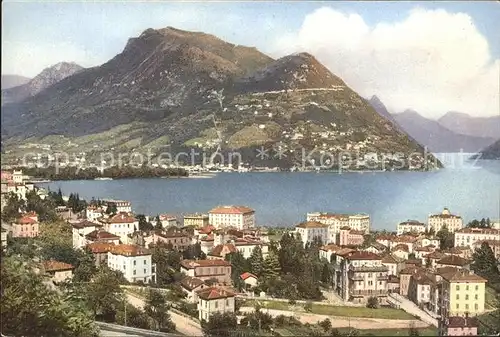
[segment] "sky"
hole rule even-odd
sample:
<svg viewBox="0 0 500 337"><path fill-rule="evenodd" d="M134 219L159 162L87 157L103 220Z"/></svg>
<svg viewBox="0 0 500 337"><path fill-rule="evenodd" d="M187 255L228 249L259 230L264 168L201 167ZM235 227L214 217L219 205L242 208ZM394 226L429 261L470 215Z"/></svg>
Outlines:
<svg viewBox="0 0 500 337"><path fill-rule="evenodd" d="M465 112L473 116L500 115L500 2L399 2L360 2L312 2L134 2L130 1L110 2L97 1L84 3L71 1L47 2L23 2L3 1L2 6L2 74L14 74L33 77L45 68L61 61L72 61L86 67L100 65L122 51L128 39L137 36L147 28L163 28L167 26L210 33L232 43L256 47L263 52L275 58L302 51L311 53L361 95L368 98L376 94L392 112L400 112L410 108L429 118L438 118L449 111Z"/></svg>

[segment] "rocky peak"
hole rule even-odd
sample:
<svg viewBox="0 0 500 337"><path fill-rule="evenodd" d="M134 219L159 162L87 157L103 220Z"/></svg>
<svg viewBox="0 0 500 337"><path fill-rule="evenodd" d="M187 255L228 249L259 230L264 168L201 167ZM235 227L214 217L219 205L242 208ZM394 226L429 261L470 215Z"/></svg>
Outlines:
<svg viewBox="0 0 500 337"><path fill-rule="evenodd" d="M50 67L46 68L39 74L28 83L31 88L31 96L35 95L39 92L48 87L60 81L65 78L74 74L84 69L84 68L73 62L60 62Z"/></svg>
<svg viewBox="0 0 500 337"><path fill-rule="evenodd" d="M340 87L344 87L345 83L338 77L334 75L312 55L308 53L296 53L281 58L271 63L266 67L242 79L237 85L245 91L260 91L258 92L289 90L302 89L321 88L334 90Z"/></svg>

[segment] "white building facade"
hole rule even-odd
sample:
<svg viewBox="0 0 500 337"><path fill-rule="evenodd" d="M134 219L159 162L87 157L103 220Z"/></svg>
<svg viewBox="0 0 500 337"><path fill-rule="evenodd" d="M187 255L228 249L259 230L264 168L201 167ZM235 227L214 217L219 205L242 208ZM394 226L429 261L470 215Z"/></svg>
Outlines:
<svg viewBox="0 0 500 337"><path fill-rule="evenodd" d="M446 227L449 232L454 232L460 230L463 226L463 222L462 217L457 215L451 214L447 208L444 208L441 214L433 214L429 215L428 222L428 230L433 229L435 233L439 232L442 229Z"/></svg>
<svg viewBox="0 0 500 337"><path fill-rule="evenodd" d="M219 206L209 211L209 223L216 228L233 227L241 230L255 227L255 210L245 206Z"/></svg>
<svg viewBox="0 0 500 337"><path fill-rule="evenodd" d="M139 246L133 245L126 245L120 244L112 247L108 253L108 267L114 270L121 271L126 279L130 282L136 282L141 281L145 283L156 281L156 266L152 262L151 252Z"/></svg>

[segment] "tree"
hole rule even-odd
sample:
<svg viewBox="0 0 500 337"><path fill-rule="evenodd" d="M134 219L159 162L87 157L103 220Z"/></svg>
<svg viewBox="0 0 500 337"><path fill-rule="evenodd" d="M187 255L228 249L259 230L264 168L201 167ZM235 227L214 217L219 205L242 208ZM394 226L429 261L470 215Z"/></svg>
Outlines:
<svg viewBox="0 0 500 337"><path fill-rule="evenodd" d="M256 246L253 250L251 256L249 257L249 261L251 269L251 272L257 276L261 276L263 271L263 266L264 262L262 254L262 251L260 246Z"/></svg>
<svg viewBox="0 0 500 337"><path fill-rule="evenodd" d="M166 332L170 332L175 330L175 324L171 320L170 315L168 311L169 307L166 302L164 295L160 292L151 288L147 296L146 303L144 309L145 313L153 319L155 323L155 330L160 331Z"/></svg>
<svg viewBox="0 0 500 337"><path fill-rule="evenodd" d="M230 337L237 327L237 319L235 314L230 312L226 313L222 313L216 312L210 316L208 322L202 319L202 327L204 336L209 337Z"/></svg>
<svg viewBox="0 0 500 337"><path fill-rule="evenodd" d="M325 332L331 331L330 330L332 327L331 321L327 318L326 319L320 322L319 323L319 324L323 329Z"/></svg>
<svg viewBox="0 0 500 337"><path fill-rule="evenodd" d="M140 214L136 216L136 217L138 221L139 229L141 231L149 231L153 229L154 228L151 222L146 221L146 219L145 215L141 214Z"/></svg>
<svg viewBox="0 0 500 337"><path fill-rule="evenodd" d="M454 245L454 234L448 230L446 226L445 226L435 235L439 238L440 242L440 248L443 250L452 248Z"/></svg>
<svg viewBox="0 0 500 337"><path fill-rule="evenodd" d="M156 221L155 228L156 229L160 230L164 228L163 227L161 220L160 222L160 218L158 214L156 217Z"/></svg>
<svg viewBox="0 0 500 337"><path fill-rule="evenodd" d="M369 296L367 303L367 307L373 309L377 309L379 305L379 302L377 297L372 297L374 296L370 297Z"/></svg>
<svg viewBox="0 0 500 337"><path fill-rule="evenodd" d="M124 295L120 285L120 277L113 271L106 267L104 267L98 271L94 278L93 282L87 284L86 288L87 300L91 309L93 310L94 316L100 314L107 317L116 315L117 310L124 301Z"/></svg>
<svg viewBox="0 0 500 337"><path fill-rule="evenodd" d="M111 215L116 215L117 213L117 207L116 203L112 202L111 202L109 203L108 204L105 213Z"/></svg>
<svg viewBox="0 0 500 337"><path fill-rule="evenodd" d="M307 301L304 306L304 310L307 312L311 312L312 310L312 303L311 301Z"/></svg>
<svg viewBox="0 0 500 337"><path fill-rule="evenodd" d="M74 271L73 278L74 282L90 282L93 277L97 271L95 264L95 260L94 256L90 250L86 246L81 254L77 265Z"/></svg>
<svg viewBox="0 0 500 337"><path fill-rule="evenodd" d="M49 287L43 276L34 272L32 265L16 257L3 257L1 263L1 275L0 279L2 295L1 308L2 333L11 336L56 336L95 337L99 336L99 331L93 320L91 312L73 298L60 293Z"/></svg>
<svg viewBox="0 0 500 337"><path fill-rule="evenodd" d="M180 272L180 263L182 256L181 252L175 251L169 251L164 243L158 243L151 248L152 258L152 262L156 264L156 283L159 285L167 285L179 280L182 278L182 274Z"/></svg>
<svg viewBox="0 0 500 337"><path fill-rule="evenodd" d="M280 266L278 257L274 252L270 252L266 257L264 261L262 273L262 276L267 279L274 278L278 277L280 273Z"/></svg>
<svg viewBox="0 0 500 337"><path fill-rule="evenodd" d="M12 192L7 196L6 200L6 204L2 210L1 215L2 220L7 221L5 222L10 222L20 217L20 210L23 210L25 208L24 201L20 199L17 195Z"/></svg>
<svg viewBox="0 0 500 337"><path fill-rule="evenodd" d="M120 325L124 325L142 329L151 329L150 318L146 313L140 309L128 303L123 303L118 309L116 316L116 323ZM125 304L126 306L126 322L125 319Z"/></svg>
<svg viewBox="0 0 500 337"><path fill-rule="evenodd" d="M500 272L497 265L497 261L493 252L491 248L487 242L483 242L479 248L474 251L473 258L473 262L471 266L472 270L477 274L487 279L491 283L495 283L500 282Z"/></svg>

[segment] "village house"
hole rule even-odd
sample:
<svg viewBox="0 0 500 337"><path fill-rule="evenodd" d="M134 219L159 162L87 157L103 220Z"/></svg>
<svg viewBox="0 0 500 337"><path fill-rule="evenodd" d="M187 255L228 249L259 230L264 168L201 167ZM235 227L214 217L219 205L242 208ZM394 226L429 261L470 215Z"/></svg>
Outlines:
<svg viewBox="0 0 500 337"><path fill-rule="evenodd" d="M88 205L85 211L85 216L87 220L93 222L97 222L99 218L103 217L103 216L105 213L103 209L103 208L94 205L90 205L89 207Z"/></svg>
<svg viewBox="0 0 500 337"><path fill-rule="evenodd" d="M197 295L197 291L209 287L201 279L188 276L187 276L180 281L181 288L186 295L186 300L191 303L198 303L199 300Z"/></svg>
<svg viewBox="0 0 500 337"><path fill-rule="evenodd" d="M409 256L409 249L408 245L404 244L398 244L394 246L393 246L390 253L397 257L402 259L407 260Z"/></svg>
<svg viewBox="0 0 500 337"><path fill-rule="evenodd" d="M120 237L121 240L125 242L128 241L128 235L139 229L139 221L135 217L123 212L115 215L109 218L105 219L99 219L103 226L103 229L110 233L114 234Z"/></svg>
<svg viewBox="0 0 500 337"><path fill-rule="evenodd" d="M330 262L332 258L332 255L336 254L339 250L343 249L345 249L341 247L334 244L327 244L329 245L324 245L320 247L319 252L319 258L321 259L325 259Z"/></svg>
<svg viewBox="0 0 500 337"><path fill-rule="evenodd" d="M344 256L344 260L337 266L335 266L334 289L338 289L337 290L344 301L352 301L358 303L366 302L369 297L377 297L381 303L385 303L388 295L388 289L387 285L388 275L388 268L382 264L382 258L378 255L373 253L360 251L354 251Z"/></svg>
<svg viewBox="0 0 500 337"><path fill-rule="evenodd" d="M467 246L462 246L458 247L453 247L449 249L441 251L444 253L448 255L452 255L464 258L465 259L470 259L470 258L472 255L472 251L471 247Z"/></svg>
<svg viewBox="0 0 500 337"><path fill-rule="evenodd" d="M181 272L183 272L188 276L195 277L203 280L204 281L214 279L219 283L224 284L231 284L231 263L224 260L215 259L211 260L181 260Z"/></svg>
<svg viewBox="0 0 500 337"><path fill-rule="evenodd" d="M201 228L209 225L209 214L204 214L197 213L193 214L183 215L183 226L189 226L197 228Z"/></svg>
<svg viewBox="0 0 500 337"><path fill-rule="evenodd" d="M380 254L378 255L385 253L387 249L387 247L377 242L370 243L367 247L362 249L364 251L373 252L371 253Z"/></svg>
<svg viewBox="0 0 500 337"><path fill-rule="evenodd" d="M353 230L346 226L346 227L341 228L339 235L339 239L338 242L340 246L358 247L364 244L364 231L354 230Z"/></svg>
<svg viewBox="0 0 500 337"><path fill-rule="evenodd" d="M454 255L447 255L441 259L436 262L436 268L451 267L453 267L461 269L469 269L469 268L471 261Z"/></svg>
<svg viewBox="0 0 500 337"><path fill-rule="evenodd" d="M500 229L484 228L463 228L454 232L454 238L455 238L454 242L456 247L463 247L467 246L472 248L477 241L494 240L500 240Z"/></svg>
<svg viewBox="0 0 500 337"><path fill-rule="evenodd" d="M400 283L399 286L399 294L408 298L411 276L417 273L425 273L426 271L424 268L412 266L409 266L400 271L399 276Z"/></svg>
<svg viewBox="0 0 500 337"><path fill-rule="evenodd" d="M407 220L407 221L399 223L397 226L397 233L398 235L402 235L406 233L424 233L426 230L426 226L425 224L415 220Z"/></svg>
<svg viewBox="0 0 500 337"><path fill-rule="evenodd" d="M424 247L429 247L439 249L440 247L440 242L439 238L431 236L427 236L423 235L423 236L418 237L416 242L415 242L417 246Z"/></svg>
<svg viewBox="0 0 500 337"><path fill-rule="evenodd" d="M424 247L418 247L414 249L414 252L415 258L420 259L424 259L425 256L429 254L430 254L436 250L435 247L430 246L426 246Z"/></svg>
<svg viewBox="0 0 500 337"><path fill-rule="evenodd" d="M479 320L475 317L470 317L467 315L463 316L453 316L449 317L444 321L440 325L439 330L441 336L478 336Z"/></svg>
<svg viewBox="0 0 500 337"><path fill-rule="evenodd" d="M189 247L191 243L191 239L186 232L170 231L162 231L164 232L153 231L151 235L147 236L144 236L144 246L148 247L153 244L163 243L170 246L171 244L172 249L179 251L183 251Z"/></svg>
<svg viewBox="0 0 500 337"><path fill-rule="evenodd" d="M130 213L132 212L131 203L128 201L124 200L120 200L104 199L106 200L102 200L105 205L105 212L113 203L116 207L116 213Z"/></svg>
<svg viewBox="0 0 500 337"><path fill-rule="evenodd" d="M397 276L391 275L389 275L388 278L387 282L388 292L391 293L399 293L400 281L400 280Z"/></svg>
<svg viewBox="0 0 500 337"><path fill-rule="evenodd" d="M497 260L500 260L500 239L496 240L493 240L477 241L474 246L474 250L479 249L483 243L486 243L492 250Z"/></svg>
<svg viewBox="0 0 500 337"><path fill-rule="evenodd" d="M211 234L207 236L203 236L199 241L202 252L207 256L214 247L214 236L215 235Z"/></svg>
<svg viewBox="0 0 500 337"><path fill-rule="evenodd" d="M78 249L84 247L87 243L85 236L90 233L100 228L102 228L102 224L92 222L87 220L83 220L75 223L71 223L72 229L72 234L73 248Z"/></svg>
<svg viewBox="0 0 500 337"><path fill-rule="evenodd" d="M257 276L253 274L248 272L245 272L241 274L240 277L243 281L245 284L246 289L250 289L256 287L258 283L258 278Z"/></svg>
<svg viewBox="0 0 500 337"><path fill-rule="evenodd" d="M74 266L66 263L53 260L42 261L42 269L44 273L49 275L54 283L60 283L72 278L73 274Z"/></svg>
<svg viewBox="0 0 500 337"><path fill-rule="evenodd" d="M328 232L328 226L321 223L312 221L304 222L296 226L295 230L298 235L299 233L304 246L308 243L313 242L316 238L322 241L320 242L327 245L329 237Z"/></svg>
<svg viewBox="0 0 500 337"><path fill-rule="evenodd" d="M238 251L242 254L244 258L248 259L249 258L256 247L260 247L261 249L262 255L264 258L268 255L268 251L269 245L266 243L243 238L244 239L237 239L233 241L231 241L234 245L237 251Z"/></svg>
<svg viewBox="0 0 500 337"><path fill-rule="evenodd" d="M99 228L85 235L84 239L85 245L92 243L107 243L115 245L117 245L121 243L120 238L119 236L113 234L103 230L103 229Z"/></svg>
<svg viewBox="0 0 500 337"><path fill-rule="evenodd" d="M255 227L255 210L245 206L219 206L209 211L209 223L217 228L232 227L242 230L242 229L251 228Z"/></svg>
<svg viewBox="0 0 500 337"><path fill-rule="evenodd" d="M156 278L156 266L152 262L152 257L150 252L145 248L135 245L127 245L122 244L118 245L114 245L108 253L108 267L114 270L121 271L129 282L137 282L141 281L145 283L151 282L155 282Z"/></svg>
<svg viewBox="0 0 500 337"><path fill-rule="evenodd" d="M423 256L422 261L422 265L423 265L428 268L433 268L433 269L437 268L437 262L447 256L446 254L439 251L435 251L433 252Z"/></svg>
<svg viewBox="0 0 500 337"><path fill-rule="evenodd" d="M461 216L451 214L448 208L444 208L441 214L433 214L429 215L428 220L428 229L430 230L432 229L436 234L442 229L447 227L448 231L453 233L463 228L463 221Z"/></svg>
<svg viewBox="0 0 500 337"><path fill-rule="evenodd" d="M200 321L209 321L211 316L215 313L218 312L222 314L227 313L231 313L235 312L235 295L227 290L221 288L210 287L210 288L201 289L197 293L199 300L198 304L199 318Z"/></svg>
<svg viewBox="0 0 500 337"><path fill-rule="evenodd" d="M227 244L220 244L214 247L207 256L207 259L215 259L224 260L227 254L234 253L237 251L235 246L234 245L234 244L229 243Z"/></svg>
<svg viewBox="0 0 500 337"><path fill-rule="evenodd" d="M434 276L423 271L419 271L411 275L408 287L408 298L420 307L428 307L431 300L431 289L434 284Z"/></svg>
<svg viewBox="0 0 500 337"><path fill-rule="evenodd" d="M381 259L382 264L388 268L388 275L392 275L396 276L399 275L400 270L402 270L404 265L404 259L399 258L391 254L386 254L382 256L382 261Z"/></svg>
<svg viewBox="0 0 500 337"><path fill-rule="evenodd" d="M306 217L306 221L311 222L318 222L327 225L329 229L329 240L325 242L333 243L337 243L337 237L342 227L348 227L353 230L362 231L366 234L368 234L370 230L370 219L369 215L363 214L339 214L331 213L315 212L307 213Z"/></svg>
<svg viewBox="0 0 500 337"><path fill-rule="evenodd" d="M13 238L32 237L37 237L39 234L39 226L38 215L34 212L29 212L31 213L26 213L22 215L19 219L12 223L11 228L11 234Z"/></svg>
<svg viewBox="0 0 500 337"><path fill-rule="evenodd" d="M178 224L177 217L173 215L167 214L160 214L159 217L159 221L160 221L163 228L166 228L179 225Z"/></svg>
<svg viewBox="0 0 500 337"><path fill-rule="evenodd" d="M105 242L94 242L86 245L85 247L91 252L94 257L95 264L98 268L101 266L107 266L108 264L108 253L112 248L114 245L113 243Z"/></svg>
<svg viewBox="0 0 500 337"><path fill-rule="evenodd" d="M439 283L439 304L437 307L441 309L441 312L436 312L444 318L454 316L462 316L467 315L472 316L476 316L484 312L485 298L485 285L487 280L467 270L462 269L458 270L456 269L440 273L440 279L443 281Z"/></svg>

